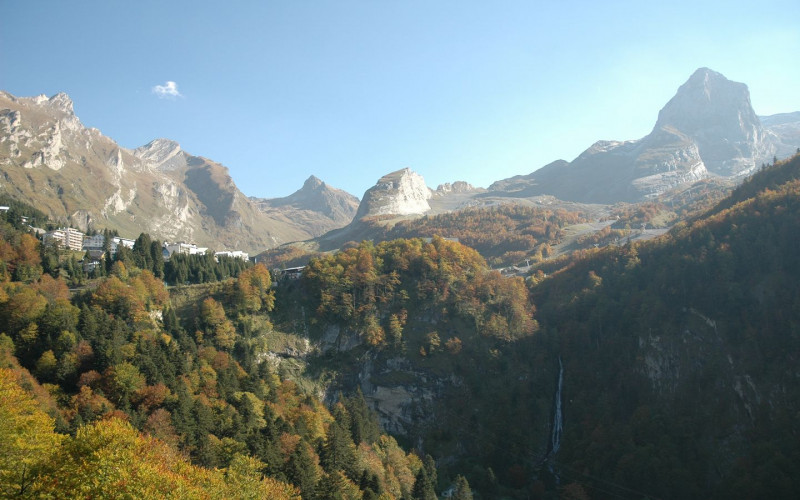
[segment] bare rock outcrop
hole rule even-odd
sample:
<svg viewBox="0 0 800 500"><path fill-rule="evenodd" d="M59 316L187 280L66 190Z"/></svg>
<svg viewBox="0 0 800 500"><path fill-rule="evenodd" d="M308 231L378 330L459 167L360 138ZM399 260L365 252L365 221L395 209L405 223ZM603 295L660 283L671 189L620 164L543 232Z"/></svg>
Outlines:
<svg viewBox="0 0 800 500"><path fill-rule="evenodd" d="M375 186L366 191L354 219L358 220L370 216L399 215L421 215L431 210L428 201L432 195L431 191L427 186L422 176L408 168L404 168L386 175L379 179Z"/></svg>

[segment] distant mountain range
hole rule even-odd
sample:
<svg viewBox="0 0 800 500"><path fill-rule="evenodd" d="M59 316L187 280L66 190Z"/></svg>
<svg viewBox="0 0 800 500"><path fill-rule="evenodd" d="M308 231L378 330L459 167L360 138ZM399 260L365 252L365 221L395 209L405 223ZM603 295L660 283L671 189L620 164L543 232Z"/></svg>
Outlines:
<svg viewBox="0 0 800 500"><path fill-rule="evenodd" d="M488 189L476 188L462 181L443 185L432 191L421 176L409 169L388 173L366 192L360 205L356 197L311 176L300 190L286 197L271 199L249 198L241 193L222 164L183 151L175 141L160 138L134 150L124 149L95 129L85 128L74 114L71 100L66 94L21 98L0 91L0 189L49 213L52 217L81 228L113 227L132 236L144 231L164 240L191 240L208 247L259 251L293 241L309 240L327 234L327 241L340 241L359 234L360 220L410 218L475 206L535 199L545 195L570 202L607 204L648 200L672 190L710 177L738 181L776 157L790 156L800 145L800 112L758 117L752 108L747 87L709 69L698 69L659 113L653 132L638 140L598 141L571 162L557 160L531 173L496 181Z"/></svg>
<svg viewBox="0 0 800 500"><path fill-rule="evenodd" d="M157 139L135 150L125 149L95 129L85 128L73 112L73 103L66 94L21 98L0 91L0 189L47 212L55 219L82 229L112 227L132 237L144 231L162 239L191 241L216 249L242 249L250 252L316 236L350 221L357 207L357 198L311 178L300 190L288 197L275 200L250 199L241 193L223 165L182 150L178 143L165 139Z"/></svg>
<svg viewBox="0 0 800 500"><path fill-rule="evenodd" d="M764 163L771 163L774 156L786 158L800 146L800 112L758 117L752 108L747 86L730 80L706 67L696 71L659 113L653 131L642 139L622 141L598 141L572 161L557 160L527 175L520 175L494 182L488 189L477 189L462 182L457 190L440 187L435 191L426 187L421 175L407 169L387 174L365 193L354 224L360 219L380 217L388 220L391 215L406 217L457 209L464 206L487 205L548 195L564 201L607 204L644 201L694 182L711 177L735 182L752 173Z"/></svg>
<svg viewBox="0 0 800 500"><path fill-rule="evenodd" d="M571 162L556 161L528 175L515 177L494 183L489 188L489 192L520 197L548 194L564 200L596 203L635 202L654 197L676 187L711 176L738 179L751 173L763 163L771 162L773 156L788 157L800 144L800 112L759 118L752 108L746 85L728 80L722 75L707 68L701 68L696 71L659 113L657 121L651 133L641 139L624 141L598 141Z"/></svg>

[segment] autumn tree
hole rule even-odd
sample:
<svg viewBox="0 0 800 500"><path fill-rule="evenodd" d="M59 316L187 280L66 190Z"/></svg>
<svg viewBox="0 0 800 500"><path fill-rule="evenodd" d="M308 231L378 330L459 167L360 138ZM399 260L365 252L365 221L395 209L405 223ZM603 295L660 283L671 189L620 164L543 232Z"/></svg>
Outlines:
<svg viewBox="0 0 800 500"><path fill-rule="evenodd" d="M256 313L262 311L268 312L273 309L275 300L274 293L271 289L272 282L269 270L262 264L258 264L240 273L236 281L236 295L239 303L244 311L250 313Z"/></svg>
<svg viewBox="0 0 800 500"><path fill-rule="evenodd" d="M208 331L213 337L215 344L222 349L230 349L234 346L235 340L235 330L233 324L227 317L221 304L209 296L203 302L201 306L201 320L206 327Z"/></svg>
<svg viewBox="0 0 800 500"><path fill-rule="evenodd" d="M16 250L17 255L14 261L15 268L14 277L15 281L19 281L28 283L37 279L42 274L41 263L41 258L39 250L39 243L36 238L28 234L21 234L19 244Z"/></svg>
<svg viewBox="0 0 800 500"><path fill-rule="evenodd" d="M39 406L32 396L19 385L11 369L0 368L0 451L0 497L11 498L28 496L39 472L46 466L62 440L62 436L54 432L54 421Z"/></svg>

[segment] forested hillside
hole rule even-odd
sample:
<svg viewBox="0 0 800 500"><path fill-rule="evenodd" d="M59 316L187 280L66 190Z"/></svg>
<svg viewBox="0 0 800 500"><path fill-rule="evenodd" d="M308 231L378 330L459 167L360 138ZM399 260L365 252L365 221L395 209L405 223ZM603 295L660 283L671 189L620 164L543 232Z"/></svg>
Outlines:
<svg viewBox="0 0 800 500"><path fill-rule="evenodd" d="M800 157L769 167L745 183L727 200L690 224L680 224L657 242L600 251L576 261L571 268L533 288L543 335L565 360L568 422L560 460L574 479L597 477L660 497L701 498L791 498L797 495L800 457L796 414L800 408L800 389L795 372L800 350L800 302L798 249L800 229Z"/></svg>
<svg viewBox="0 0 800 500"><path fill-rule="evenodd" d="M562 209L555 209L531 207L517 204L505 204L487 208L471 208L433 216L426 216L418 220L398 222L386 235L386 239L399 238L440 236L457 239L463 244L476 250L494 266L516 264L529 258L536 261L542 260L551 254L551 246L561 242L564 226L588 221L588 214Z"/></svg>
<svg viewBox="0 0 800 500"><path fill-rule="evenodd" d="M477 251L493 267L514 265L528 260L538 262L552 255L554 246L562 242L565 226L589 221L588 213L560 208L531 207L524 204L506 203L495 206L467 208L436 215L428 215L410 220L402 220L387 225L386 216L367 217L359 221L354 233L334 232L320 239L324 248L346 249L358 245L358 241L347 241L353 237L376 242L404 239L441 237L457 241ZM282 268L303 265L321 253L308 250L306 245L289 244L263 252L258 258L272 267Z"/></svg>
<svg viewBox="0 0 800 500"><path fill-rule="evenodd" d="M45 496L63 486L83 497L119 492L133 496L316 498L431 498L446 491L468 499L470 486L480 498L795 498L800 490L798 354L800 350L800 157L762 169L718 205L652 241L582 251L542 268L528 279L502 277L471 247L439 237L356 244L338 253L314 257L297 280L285 278L275 285L265 266L199 258L160 262L147 235L91 275L80 275L70 254L48 251L13 218L0 222L0 333L2 410L0 478L4 495ZM537 213L472 213L489 224L540 224ZM271 352L270 341L278 334L308 347ZM642 206L640 216L655 220L664 206ZM295 367L290 375L278 357ZM181 286L166 288L162 277Z"/></svg>
<svg viewBox="0 0 800 500"><path fill-rule="evenodd" d="M0 409L2 413L0 475L1 496L36 497L65 494L74 497L281 498L430 498L436 487L436 469L432 459L405 452L392 437L383 434L360 392L337 396L329 407L291 380L279 377L265 356L264 336L272 330L269 314L275 302L270 273L263 265L238 267L227 263L169 261L162 274L213 284L172 289L178 297L191 288L192 302L176 301L151 269L160 267L149 252L149 238L140 237L132 252L122 251L97 278L84 277L85 286L70 294L67 269L57 265L49 275L41 265L44 252L36 238L3 221L0 248Z"/></svg>
<svg viewBox="0 0 800 500"><path fill-rule="evenodd" d="M363 389L366 398L376 406L384 426L409 443L452 465L441 470L439 476L453 478L463 469L488 499L505 490L499 482L525 483L524 470L518 467L521 457L508 453L539 445L545 438L551 393L550 383L526 388L523 398L509 392L506 378L520 341L537 336L538 325L528 291L522 278L507 278L492 270L474 249L436 236L429 243L421 239L400 239L374 245L365 241L357 247L310 261L300 280L284 280L277 289L275 322L284 330L304 331L322 347L320 355L310 360L311 370L331 373L333 387L345 390ZM518 405L536 404L538 420L532 420Z"/></svg>
<svg viewBox="0 0 800 500"><path fill-rule="evenodd" d="M500 278L471 250L448 240L398 240L373 246L369 243L311 262L301 281L279 286L277 322L306 315L305 330L329 346L313 365L336 371L340 387L359 387L378 409L386 426L445 462L440 474L466 470L471 485L485 497L546 498L558 493L595 498L794 498L800 489L797 413L800 409L800 389L795 372L800 350L800 263L797 256L800 230L800 157L764 169L716 207L655 241L582 251L558 263L555 274L539 273L528 282L530 296L518 280ZM564 365L563 433L558 454L548 454L559 359ZM398 406L398 394L409 404Z"/></svg>

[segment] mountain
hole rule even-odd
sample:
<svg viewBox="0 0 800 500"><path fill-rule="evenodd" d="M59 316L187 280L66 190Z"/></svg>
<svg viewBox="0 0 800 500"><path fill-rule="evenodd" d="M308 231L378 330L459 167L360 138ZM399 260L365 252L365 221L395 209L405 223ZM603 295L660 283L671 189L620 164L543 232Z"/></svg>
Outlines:
<svg viewBox="0 0 800 500"><path fill-rule="evenodd" d="M367 190L364 195L355 217L358 220L368 217L395 215L420 215L430 210L430 206L428 202L432 195L431 191L427 186L422 176L408 168L404 168L386 175L379 179L375 185Z"/></svg>
<svg viewBox="0 0 800 500"><path fill-rule="evenodd" d="M658 240L586 251L558 265L547 262L525 281L491 272L471 248L439 238L367 242L311 262L299 281L285 280L275 292L290 297L275 324L283 331L307 335L322 351L306 358L312 374L336 365L337 375L328 392L360 390L388 428L445 463L441 475L467 470L469 482L484 498L548 498L544 489L579 485L595 498L796 498L800 487L800 448L798 442L800 323L800 260L796 259L800 219L800 155L760 170L723 201L695 219L680 224Z"/></svg>
<svg viewBox="0 0 800 500"><path fill-rule="evenodd" d="M800 212L800 159L799 155L757 172L715 208L687 224L681 224L659 241L607 250L575 261L570 269L546 279L532 292L544 338L551 338L550 355L564 355L564 378L569 381L564 411L568 416L559 462L588 476L600 477L659 498L794 498L800 488L799 452L796 420L784 417L800 412L800 384L797 376L798 348L798 263L795 246Z"/></svg>
<svg viewBox="0 0 800 500"><path fill-rule="evenodd" d="M772 141L776 144L776 155L780 158L794 154L800 147L800 111L791 113L783 113L767 116L761 116L760 119L762 123L772 137Z"/></svg>
<svg viewBox="0 0 800 500"><path fill-rule="evenodd" d="M304 244L305 250L313 252L334 250L349 242L356 242L364 240L384 240L392 226L401 221L411 221L427 215L448 213L481 203L475 201L475 196L486 191L463 181L441 184L434 191L427 186L423 177L408 167L388 174L380 178L373 187L369 188L364 194L355 216L348 225L328 232Z"/></svg>
<svg viewBox="0 0 800 500"><path fill-rule="evenodd" d="M657 121L651 133L639 140L619 141L598 141L571 162L556 161L528 175L497 182L489 187L490 194L522 197L549 194L563 200L598 203L634 202L652 198L670 189L711 176L733 179L740 179L780 152L785 156L793 152L782 141L796 139L797 124L780 123L781 132L773 132L763 124L753 110L746 85L728 80L722 75L707 68L701 68L696 71L659 113ZM790 115L788 123L797 116Z"/></svg>
<svg viewBox="0 0 800 500"><path fill-rule="evenodd" d="M83 229L110 227L132 237L146 231L158 239L191 241L214 249L240 249L251 252L314 236L323 230L347 223L347 202L337 202L335 198L345 196L340 193L332 195L330 206L320 205L319 223L313 205L304 206L302 216L297 216L297 209L289 202L285 211L278 206L266 211L239 191L225 166L182 150L178 143L160 138L134 150L125 149L96 129L85 127L75 115L71 99L63 93L50 97L19 98L0 91L0 188L15 198L38 207L58 221Z"/></svg>
<svg viewBox="0 0 800 500"><path fill-rule="evenodd" d="M687 136L697 147L700 156L708 171L723 176L735 176L752 171L757 165L757 161L771 155L773 148L765 140L765 132L751 105L748 88L745 84L729 81L722 75L707 68L701 68L696 71L659 113L654 132L674 129Z"/></svg>
<svg viewBox="0 0 800 500"><path fill-rule="evenodd" d="M709 185L731 187L775 156L788 157L800 143L800 112L764 117L764 123L754 112L746 85L729 80L719 73L706 68L696 70L661 110L651 133L641 139L624 141L598 141L571 162L557 160L527 175L519 175L494 182L488 189L477 189L463 182L443 185L434 191L426 186L421 176L409 169L398 170L383 177L365 193L353 222L345 228L336 230L318 240L320 249L332 249L348 241L379 238L383 227L392 225L401 220L508 203L578 210L603 216L604 209L597 205L652 200L668 192L679 193L701 180Z"/></svg>
<svg viewBox="0 0 800 500"><path fill-rule="evenodd" d="M281 198L266 199L251 197L251 201L263 212L271 217L284 219L289 224L296 225L299 229L308 233L307 239L319 236L329 231L349 224L353 219L359 204L358 198L342 190L334 188L312 175L305 182L302 188L289 196Z"/></svg>

